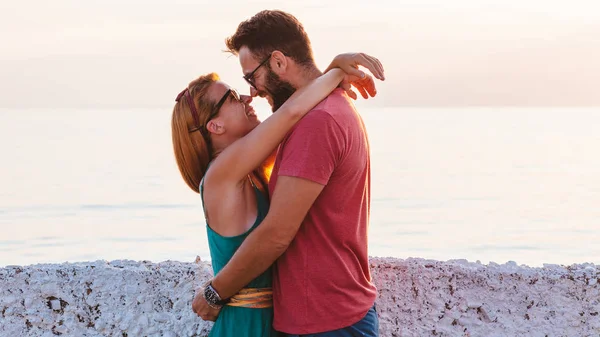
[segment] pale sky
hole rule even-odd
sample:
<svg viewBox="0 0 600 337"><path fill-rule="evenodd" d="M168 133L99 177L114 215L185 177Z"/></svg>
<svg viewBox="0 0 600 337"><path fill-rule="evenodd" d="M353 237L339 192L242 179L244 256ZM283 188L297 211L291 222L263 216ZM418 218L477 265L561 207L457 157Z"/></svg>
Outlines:
<svg viewBox="0 0 600 337"><path fill-rule="evenodd" d="M378 106L463 106L467 105L578 106L600 105L600 0L502 0L460 0L368 1L289 1L160 1L104 0L6 1L0 2L0 108L171 107L176 94L196 76L216 70L226 82L248 93L236 58L222 52L224 39L235 31L238 23L263 9L283 9L295 15L304 25L311 39L318 64L323 69L338 52L363 51L378 57L385 65L387 81L379 84L379 97L371 103Z"/></svg>

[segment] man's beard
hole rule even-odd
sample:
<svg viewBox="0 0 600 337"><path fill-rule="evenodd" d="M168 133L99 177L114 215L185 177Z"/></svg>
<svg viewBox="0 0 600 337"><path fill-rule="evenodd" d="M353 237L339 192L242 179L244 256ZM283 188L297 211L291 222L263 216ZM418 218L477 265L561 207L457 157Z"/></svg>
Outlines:
<svg viewBox="0 0 600 337"><path fill-rule="evenodd" d="M267 71L268 70L266 78L265 88L267 92L272 98L272 111L274 112L280 108L292 95L296 90L289 82L284 81L279 78L279 76L275 73L268 67Z"/></svg>

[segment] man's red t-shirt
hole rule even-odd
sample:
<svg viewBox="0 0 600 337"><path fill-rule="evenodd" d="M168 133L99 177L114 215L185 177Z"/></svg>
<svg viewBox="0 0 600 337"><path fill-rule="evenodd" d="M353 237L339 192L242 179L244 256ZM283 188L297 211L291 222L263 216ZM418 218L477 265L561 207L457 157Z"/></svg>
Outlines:
<svg viewBox="0 0 600 337"><path fill-rule="evenodd" d="M349 99L341 89L337 89L307 114L289 133L280 146L269 187L272 195L278 176L290 176L306 179L325 186L311 208L286 252L279 258L274 267L274 326L276 330L290 334L307 334L334 330L349 326L361 320L373 305L377 295L376 288L372 282L369 267L367 237L370 207L370 162L369 145L364 124Z"/></svg>

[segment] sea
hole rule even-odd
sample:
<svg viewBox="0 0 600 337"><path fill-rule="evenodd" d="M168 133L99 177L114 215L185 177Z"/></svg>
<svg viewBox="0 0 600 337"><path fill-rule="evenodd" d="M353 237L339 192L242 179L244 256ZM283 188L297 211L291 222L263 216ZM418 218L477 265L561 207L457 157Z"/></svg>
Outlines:
<svg viewBox="0 0 600 337"><path fill-rule="evenodd" d="M534 267L550 264L600 263L600 108L488 107L445 108L399 107L374 108L366 105L360 108L371 143L372 185L371 217L368 242L370 256L405 258L413 257L445 261L458 259L487 264L514 262ZM0 266L108 260L193 261L197 258L210 260L200 197L185 185L177 168L172 150L170 124L171 109L166 108L72 109L0 109Z"/></svg>

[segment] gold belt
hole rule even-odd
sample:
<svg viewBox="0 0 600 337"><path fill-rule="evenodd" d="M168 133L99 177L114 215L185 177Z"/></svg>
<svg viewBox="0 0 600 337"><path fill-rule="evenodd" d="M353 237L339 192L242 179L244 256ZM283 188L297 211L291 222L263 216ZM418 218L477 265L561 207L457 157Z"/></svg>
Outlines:
<svg viewBox="0 0 600 337"><path fill-rule="evenodd" d="M273 306L272 288L242 288L237 294L230 298L230 301L225 305L237 307L256 308L269 308Z"/></svg>

